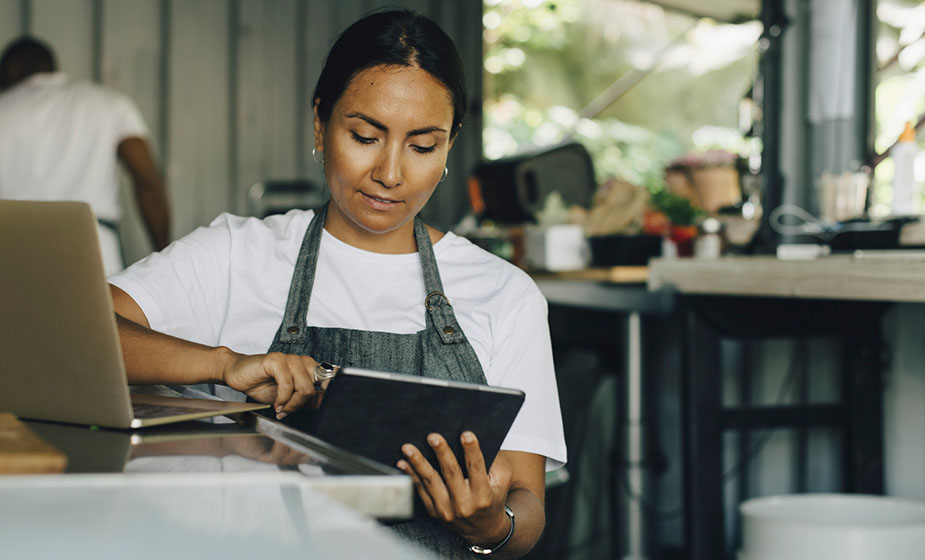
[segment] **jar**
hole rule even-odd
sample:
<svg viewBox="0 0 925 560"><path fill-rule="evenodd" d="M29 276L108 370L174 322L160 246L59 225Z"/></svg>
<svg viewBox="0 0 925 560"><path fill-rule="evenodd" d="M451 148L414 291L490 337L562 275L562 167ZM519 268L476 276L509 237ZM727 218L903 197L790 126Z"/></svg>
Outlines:
<svg viewBox="0 0 925 560"><path fill-rule="evenodd" d="M694 243L694 257L700 259L712 259L719 258L722 254L724 242L723 239L723 224L717 219L713 217L704 219L699 228L699 234Z"/></svg>

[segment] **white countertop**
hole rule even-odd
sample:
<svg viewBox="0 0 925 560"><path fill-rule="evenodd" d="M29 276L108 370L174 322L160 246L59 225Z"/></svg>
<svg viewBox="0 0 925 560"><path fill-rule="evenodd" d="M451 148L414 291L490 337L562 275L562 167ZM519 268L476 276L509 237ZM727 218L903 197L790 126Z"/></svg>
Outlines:
<svg viewBox="0 0 925 560"><path fill-rule="evenodd" d="M288 557L335 558L420 559L427 555L400 542L373 521L358 514L318 491L318 481L295 472L251 472L216 475L201 473L48 475L0 476L0 550L4 558L130 558L139 559Z"/></svg>
<svg viewBox="0 0 925 560"><path fill-rule="evenodd" d="M925 253L919 251L859 252L855 254L835 255L806 260L781 260L773 256L730 256L717 259L653 259L649 264L648 288L653 291L666 289L688 294L732 295L904 302L925 302Z"/></svg>

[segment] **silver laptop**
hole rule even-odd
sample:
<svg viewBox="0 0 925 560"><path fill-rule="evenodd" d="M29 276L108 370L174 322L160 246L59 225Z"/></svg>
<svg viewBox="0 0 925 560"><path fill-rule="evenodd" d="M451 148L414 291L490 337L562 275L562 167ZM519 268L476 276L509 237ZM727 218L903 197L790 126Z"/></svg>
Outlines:
<svg viewBox="0 0 925 560"><path fill-rule="evenodd" d="M98 242L96 220L88 204L80 202L41 202L0 200L0 410L25 418L122 428L134 428L262 409L269 405L130 394L122 358L115 318Z"/></svg>

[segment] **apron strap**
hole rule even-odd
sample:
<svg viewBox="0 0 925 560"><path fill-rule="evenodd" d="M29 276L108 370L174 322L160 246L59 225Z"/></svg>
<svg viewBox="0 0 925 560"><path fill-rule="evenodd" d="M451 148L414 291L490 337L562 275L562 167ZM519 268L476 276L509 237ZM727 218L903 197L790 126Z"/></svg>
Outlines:
<svg viewBox="0 0 925 560"><path fill-rule="evenodd" d="M321 239L329 202L316 211L306 231L293 274L283 320L280 327L279 336L279 342L291 344L302 340L306 330L305 320L308 308L320 246Z"/></svg>
<svg viewBox="0 0 925 560"><path fill-rule="evenodd" d="M428 328L434 330L444 344L455 344L467 342L466 338L458 324L450 303L444 292L429 233L420 216L415 216L414 229L418 252L421 261L426 293L424 304L426 309L425 321Z"/></svg>

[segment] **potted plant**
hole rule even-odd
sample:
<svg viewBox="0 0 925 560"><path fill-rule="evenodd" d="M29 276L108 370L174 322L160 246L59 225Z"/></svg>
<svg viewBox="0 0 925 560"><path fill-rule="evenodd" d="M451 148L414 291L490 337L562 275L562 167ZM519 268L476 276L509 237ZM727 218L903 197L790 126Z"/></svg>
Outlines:
<svg viewBox="0 0 925 560"><path fill-rule="evenodd" d="M650 213L644 218L644 230L648 229L647 233L660 233L666 236L676 245L679 256L690 256L693 252L693 241L697 234L697 223L701 217L703 211L694 207L688 198L673 193L663 188L650 193ZM662 214L663 219L657 215ZM654 229L659 227L661 231Z"/></svg>

